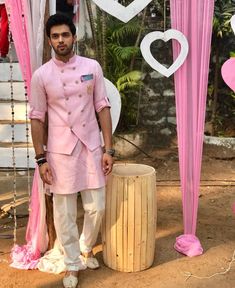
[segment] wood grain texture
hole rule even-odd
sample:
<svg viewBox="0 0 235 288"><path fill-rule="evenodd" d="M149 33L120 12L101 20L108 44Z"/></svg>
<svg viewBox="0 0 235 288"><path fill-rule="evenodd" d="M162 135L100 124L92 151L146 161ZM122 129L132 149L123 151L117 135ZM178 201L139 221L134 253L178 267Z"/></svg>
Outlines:
<svg viewBox="0 0 235 288"><path fill-rule="evenodd" d="M156 226L156 179L155 170L149 166L138 164L118 164L114 166L113 173L109 177L106 194L106 210L104 219L102 233L103 241L103 253L104 263L112 269L124 272L137 272L149 268L152 264L154 259Z"/></svg>

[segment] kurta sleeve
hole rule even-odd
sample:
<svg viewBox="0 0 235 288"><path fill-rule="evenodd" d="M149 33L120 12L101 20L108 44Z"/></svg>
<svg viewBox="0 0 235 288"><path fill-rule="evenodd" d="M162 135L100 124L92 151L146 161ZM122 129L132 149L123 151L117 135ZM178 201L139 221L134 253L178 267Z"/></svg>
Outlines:
<svg viewBox="0 0 235 288"><path fill-rule="evenodd" d="M47 101L46 92L40 75L40 71L36 70L32 77L31 82L31 97L29 102L30 106L29 118L32 119L37 119L44 123L45 119L45 115L47 111Z"/></svg>
<svg viewBox="0 0 235 288"><path fill-rule="evenodd" d="M107 96L107 92L106 90L105 83L103 75L102 69L98 62L96 62L95 80L94 95L94 103L96 112L100 112L103 108L107 107L111 107Z"/></svg>

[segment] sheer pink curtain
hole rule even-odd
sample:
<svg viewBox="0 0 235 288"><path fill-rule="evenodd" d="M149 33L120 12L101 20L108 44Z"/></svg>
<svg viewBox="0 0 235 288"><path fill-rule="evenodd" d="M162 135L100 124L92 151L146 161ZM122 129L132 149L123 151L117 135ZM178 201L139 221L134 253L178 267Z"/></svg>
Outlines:
<svg viewBox="0 0 235 288"><path fill-rule="evenodd" d="M27 0L5 0L6 6L10 14L10 29L12 34L17 55L25 83L27 90L28 96L30 93L30 82L32 73L31 70L30 56L29 45L29 38L27 22L26 17L28 10L28 5Z"/></svg>
<svg viewBox="0 0 235 288"><path fill-rule="evenodd" d="M202 254L203 250L199 240L196 236L197 216L201 166L205 116L210 54L214 0L171 0L171 14L172 28L176 29L184 33L188 40L190 49L188 57L185 63L175 74L175 83L177 122L181 184L183 208L184 234L176 238L175 250L188 256L194 256ZM175 57L179 54L179 45L173 42L173 48Z"/></svg>

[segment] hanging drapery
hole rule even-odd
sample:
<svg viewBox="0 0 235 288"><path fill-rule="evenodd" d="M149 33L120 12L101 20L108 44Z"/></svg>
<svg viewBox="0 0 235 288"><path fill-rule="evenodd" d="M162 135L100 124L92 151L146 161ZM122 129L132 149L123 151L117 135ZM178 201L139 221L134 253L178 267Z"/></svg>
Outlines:
<svg viewBox="0 0 235 288"><path fill-rule="evenodd" d="M29 97L30 87L30 82L32 73L31 66L30 55L29 38L29 34L27 22L27 17L24 16L27 15L27 9L28 11L27 4L28 6L27 0L7 0L5 1L7 9L10 14L10 28L14 42L15 47L18 59L25 84L27 88L27 92Z"/></svg>
<svg viewBox="0 0 235 288"><path fill-rule="evenodd" d="M181 185L183 209L184 234L176 238L175 246L176 250L188 256L194 256L202 254L203 250L199 240L196 236L197 217L201 166L205 116L210 54L214 0L171 0L171 14L172 28L179 30L188 38L190 52L187 59L183 66L175 74L175 82L176 104L178 139ZM174 58L179 54L179 45L173 42Z"/></svg>
<svg viewBox="0 0 235 288"><path fill-rule="evenodd" d="M44 40L44 17L46 4L46 0L27 0L27 5L25 5L25 9L27 9L26 13L27 25L29 33L29 44L30 50L31 64L32 72L33 72L39 67L42 65L43 52Z"/></svg>
<svg viewBox="0 0 235 288"><path fill-rule="evenodd" d="M24 0L20 1L6 0L6 4L12 20L10 24L11 33L12 33L16 50L17 56L20 64L21 70L28 87L27 92L31 91L30 90L30 82L31 76L33 72L37 68L42 64L42 58L44 38L44 17L46 0Z"/></svg>
<svg viewBox="0 0 235 288"><path fill-rule="evenodd" d="M56 0L49 0L49 5L50 9L49 7L50 11L50 15L52 15L56 13Z"/></svg>
<svg viewBox="0 0 235 288"><path fill-rule="evenodd" d="M86 1L84 0L74 0L76 1L79 8L78 11L79 17L76 17L75 20L76 20L75 22L77 29L77 37L79 41L85 37L90 38L92 38L91 24L90 23L89 17L86 6ZM93 10L92 9L94 17L96 17L96 11L93 3L91 3Z"/></svg>
<svg viewBox="0 0 235 288"><path fill-rule="evenodd" d="M40 260L41 254L47 250L47 245L48 241L46 221L45 222L46 213L45 200L45 196L42 182L39 175L38 166L35 171L34 176L31 195L30 207L29 211L30 211L29 217L27 225L26 236L25 236L27 244L22 246L16 245L12 248L11 255L12 262L9 266L20 269L36 269L38 264Z"/></svg>

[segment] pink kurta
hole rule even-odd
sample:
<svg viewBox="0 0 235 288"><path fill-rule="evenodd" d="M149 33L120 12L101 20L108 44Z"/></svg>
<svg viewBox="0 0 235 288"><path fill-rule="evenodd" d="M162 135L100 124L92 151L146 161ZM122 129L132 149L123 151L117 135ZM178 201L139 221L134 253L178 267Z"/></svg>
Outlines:
<svg viewBox="0 0 235 288"><path fill-rule="evenodd" d="M102 70L97 61L83 57L77 56L73 56L67 63L54 59L51 60L36 70L32 78L31 88L30 115L30 119L38 119L43 122L45 121L45 114L48 113L48 136L47 149L48 153L47 158L52 170L53 176L53 183L50 187L51 192L61 194L66 194L75 193L82 190L99 188L105 185L105 179L102 168L102 155L100 134L95 112L99 112L105 107L111 107L107 98Z"/></svg>

